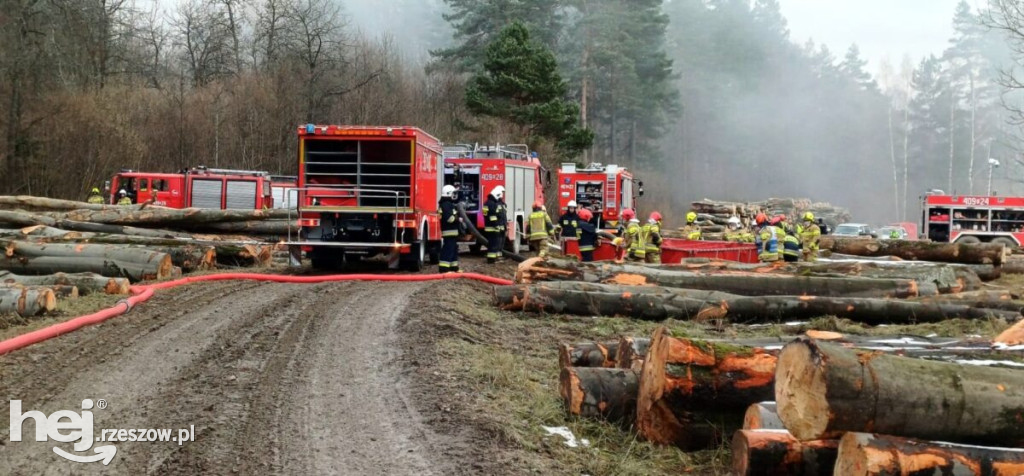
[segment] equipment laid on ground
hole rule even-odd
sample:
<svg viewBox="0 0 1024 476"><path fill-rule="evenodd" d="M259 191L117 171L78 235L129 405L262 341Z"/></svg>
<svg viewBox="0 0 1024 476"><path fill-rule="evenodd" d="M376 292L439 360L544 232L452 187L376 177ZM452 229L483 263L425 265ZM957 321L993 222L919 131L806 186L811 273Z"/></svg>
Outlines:
<svg viewBox="0 0 1024 476"><path fill-rule="evenodd" d="M119 199L118 192L123 189L134 204L150 202L154 205L177 208L248 209L274 208L275 202L272 190L272 177L269 172L211 168L199 166L176 173L161 173L141 172L125 169L115 175L105 186L107 203L116 204Z"/></svg>
<svg viewBox="0 0 1024 476"><path fill-rule="evenodd" d="M971 243L988 242L999 243L1012 247L1019 247L1024 240L1024 197L978 196L960 196L929 192L922 198L922 233L924 237L937 242Z"/></svg>
<svg viewBox="0 0 1024 476"><path fill-rule="evenodd" d="M485 226L482 208L489 192L499 185L505 188L504 201L508 210L507 241L512 253L519 254L521 247L527 244L525 232L526 218L531 211L534 202L544 203L543 187L549 179L549 174L542 166L535 152L531 153L525 144L511 144L488 146L457 144L443 148L444 164L444 184L454 186L457 191L456 201L464 203L467 216L479 231ZM472 241L471 250L478 251L480 246L472 236L467 236L467 240Z"/></svg>
<svg viewBox="0 0 1024 476"><path fill-rule="evenodd" d="M441 235L437 205L443 183L443 162L441 144L436 138L418 128L405 126L326 126L309 124L298 129L298 233L289 235L288 244L295 258L299 249L306 252L314 268L325 269L340 267L347 261L380 255L386 255L389 267L401 266L410 270L420 270L429 258L430 264L438 264Z"/></svg>

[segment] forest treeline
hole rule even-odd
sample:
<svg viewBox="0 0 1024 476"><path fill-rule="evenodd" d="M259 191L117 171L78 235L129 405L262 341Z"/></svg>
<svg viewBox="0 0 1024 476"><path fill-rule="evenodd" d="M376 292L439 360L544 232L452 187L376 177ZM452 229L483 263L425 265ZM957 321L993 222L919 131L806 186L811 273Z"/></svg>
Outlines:
<svg viewBox="0 0 1024 476"><path fill-rule="evenodd" d="M1015 49L990 11L975 11L964 1L949 15L956 31L945 50L920 61L896 58L872 76L855 45L835 53L822 45L794 43L776 0L391 0L373 8L360 4L354 16L341 0L180 0L145 9L128 0L0 0L0 191L77 198L121 168L171 171L198 164L295 173L295 127L306 122L416 125L446 141L518 141L515 127L496 119L474 117L465 106L465 82L482 68L484 47L505 26L517 20L554 53L571 99L580 103L580 123L594 132L594 146L580 157L560 157L550 144L535 143L551 167L560 161L615 163L631 167L647 182L647 206L683 214L688 201L705 197L740 200L773 196L806 196L848 206L864 221L914 220L918 196L932 187L966 194L987 192L990 156L999 160L992 187L1001 194L1020 193L1016 114L1003 72L1014 63Z"/></svg>

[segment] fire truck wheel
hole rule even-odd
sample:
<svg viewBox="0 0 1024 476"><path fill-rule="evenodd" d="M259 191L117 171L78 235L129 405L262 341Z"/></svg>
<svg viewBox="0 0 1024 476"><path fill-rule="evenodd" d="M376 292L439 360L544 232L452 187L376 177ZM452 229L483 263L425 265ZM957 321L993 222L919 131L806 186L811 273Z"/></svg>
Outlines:
<svg viewBox="0 0 1024 476"><path fill-rule="evenodd" d="M956 241L957 244L976 244L982 242L979 238L975 236L961 236Z"/></svg>
<svg viewBox="0 0 1024 476"><path fill-rule="evenodd" d="M1005 237L997 237L990 242L998 244L1002 244L1009 248L1017 248L1018 246L1011 238Z"/></svg>
<svg viewBox="0 0 1024 476"><path fill-rule="evenodd" d="M426 256L426 248L429 243L426 239L427 237L426 230L424 230L420 240L411 245L410 253L404 255L400 258L404 269L411 271L417 272L423 269Z"/></svg>

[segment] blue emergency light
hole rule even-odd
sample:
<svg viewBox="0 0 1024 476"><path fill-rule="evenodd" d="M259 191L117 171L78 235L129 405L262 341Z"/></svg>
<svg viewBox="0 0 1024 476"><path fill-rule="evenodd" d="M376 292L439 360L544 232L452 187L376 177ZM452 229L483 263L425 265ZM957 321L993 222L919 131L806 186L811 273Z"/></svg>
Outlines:
<svg viewBox="0 0 1024 476"><path fill-rule="evenodd" d="M310 123L306 125L306 133L309 134L314 134L315 132L315 128L314 124Z"/></svg>

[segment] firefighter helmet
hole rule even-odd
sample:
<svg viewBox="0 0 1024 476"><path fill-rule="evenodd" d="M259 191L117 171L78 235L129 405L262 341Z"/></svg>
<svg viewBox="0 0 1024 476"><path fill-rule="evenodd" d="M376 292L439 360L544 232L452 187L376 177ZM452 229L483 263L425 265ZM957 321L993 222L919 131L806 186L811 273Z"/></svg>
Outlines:
<svg viewBox="0 0 1024 476"><path fill-rule="evenodd" d="M503 197L505 189L503 186L499 185L500 186L497 186L492 190L491 195L498 199L500 199Z"/></svg>
<svg viewBox="0 0 1024 476"><path fill-rule="evenodd" d="M626 209L622 211L622 219L625 221L629 221L635 218L635 212L631 209Z"/></svg>
<svg viewBox="0 0 1024 476"><path fill-rule="evenodd" d="M100 194L100 192L98 188L97 187L93 187L91 191L92 194Z"/></svg>
<svg viewBox="0 0 1024 476"><path fill-rule="evenodd" d="M755 219L755 223L758 225L764 225L767 220L767 216L762 212L756 215Z"/></svg>
<svg viewBox="0 0 1024 476"><path fill-rule="evenodd" d="M442 195L443 197L447 197L454 198L456 193L456 190L454 186L450 185L445 185L442 189Z"/></svg>
<svg viewBox="0 0 1024 476"><path fill-rule="evenodd" d="M656 222L660 222L663 218L660 212L655 211L650 214L649 219L652 220Z"/></svg>
<svg viewBox="0 0 1024 476"><path fill-rule="evenodd" d="M579 210L578 214L579 218L585 221L589 221L593 218L593 214L590 210L586 208L583 208Z"/></svg>
<svg viewBox="0 0 1024 476"><path fill-rule="evenodd" d="M544 207L543 201L538 200L533 203L533 210L536 211L542 210Z"/></svg>
<svg viewBox="0 0 1024 476"><path fill-rule="evenodd" d="M782 220L780 216L776 216L772 218L770 222L770 225L774 226L777 225L782 222Z"/></svg>
<svg viewBox="0 0 1024 476"><path fill-rule="evenodd" d="M686 217L686 221L688 224L691 223L695 222L697 215L695 212L691 211L687 213Z"/></svg>
<svg viewBox="0 0 1024 476"><path fill-rule="evenodd" d="M127 191L124 189L120 189L118 193L119 195L123 197L123 196L127 196Z"/></svg>
<svg viewBox="0 0 1024 476"><path fill-rule="evenodd" d="M740 226L741 222L739 218L735 216L733 216L728 219L727 223L730 228L737 228Z"/></svg>
<svg viewBox="0 0 1024 476"><path fill-rule="evenodd" d="M814 213L807 211L803 216L803 220L807 222L813 222L815 218L813 214Z"/></svg>
<svg viewBox="0 0 1024 476"><path fill-rule="evenodd" d="M574 200L572 200L567 204L567 208L577 208L578 206L576 201Z"/></svg>

